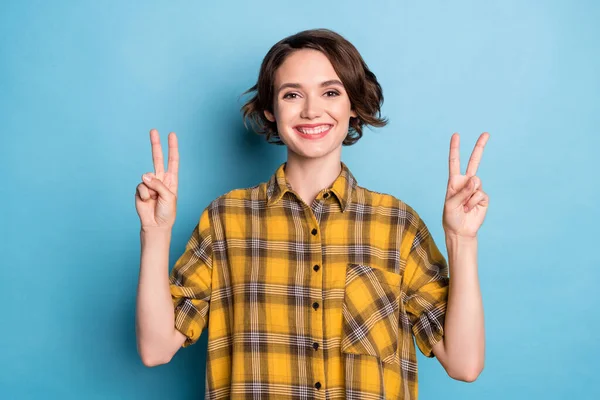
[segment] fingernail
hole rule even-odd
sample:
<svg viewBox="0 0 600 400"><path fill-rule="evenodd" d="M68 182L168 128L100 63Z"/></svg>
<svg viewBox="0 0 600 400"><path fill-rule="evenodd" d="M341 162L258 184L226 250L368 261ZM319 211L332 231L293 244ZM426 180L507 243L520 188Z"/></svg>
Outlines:
<svg viewBox="0 0 600 400"><path fill-rule="evenodd" d="M148 174L144 174L142 178L144 181L149 183L152 179L150 175Z"/></svg>

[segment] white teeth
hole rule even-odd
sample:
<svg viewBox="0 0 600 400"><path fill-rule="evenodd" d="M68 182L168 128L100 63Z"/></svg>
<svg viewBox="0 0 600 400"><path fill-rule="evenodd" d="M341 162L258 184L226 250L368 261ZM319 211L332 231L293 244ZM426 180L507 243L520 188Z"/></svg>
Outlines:
<svg viewBox="0 0 600 400"><path fill-rule="evenodd" d="M305 134L318 134L328 130L331 126L329 125L322 125L314 128L302 128L298 127L297 130Z"/></svg>

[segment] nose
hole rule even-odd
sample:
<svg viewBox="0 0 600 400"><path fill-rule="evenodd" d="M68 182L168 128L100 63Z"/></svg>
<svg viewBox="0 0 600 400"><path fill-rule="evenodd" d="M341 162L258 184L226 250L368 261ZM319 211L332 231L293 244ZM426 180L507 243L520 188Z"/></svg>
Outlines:
<svg viewBox="0 0 600 400"><path fill-rule="evenodd" d="M302 109L300 117L308 119L314 119L319 117L322 113L322 108L319 102L319 99L315 99L310 96L307 96Z"/></svg>

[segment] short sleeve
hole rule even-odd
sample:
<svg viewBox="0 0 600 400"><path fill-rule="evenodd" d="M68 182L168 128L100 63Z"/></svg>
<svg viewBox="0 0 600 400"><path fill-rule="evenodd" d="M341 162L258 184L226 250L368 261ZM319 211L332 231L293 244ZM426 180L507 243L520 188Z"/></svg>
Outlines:
<svg viewBox="0 0 600 400"><path fill-rule="evenodd" d="M184 252L176 262L170 274L170 290L175 312L175 328L184 334L187 338L183 344L183 348L194 344L199 338L208 321L208 314L211 295L211 285L213 253L208 208L203 212L186 245Z"/></svg>
<svg viewBox="0 0 600 400"><path fill-rule="evenodd" d="M432 347L444 337L444 325L449 285L449 268L446 260L437 247L427 227L420 217L415 213L415 224L410 227L414 236L407 259L404 275L404 285L406 293L405 302L405 308L409 317L416 342L421 352L427 357L433 357Z"/></svg>

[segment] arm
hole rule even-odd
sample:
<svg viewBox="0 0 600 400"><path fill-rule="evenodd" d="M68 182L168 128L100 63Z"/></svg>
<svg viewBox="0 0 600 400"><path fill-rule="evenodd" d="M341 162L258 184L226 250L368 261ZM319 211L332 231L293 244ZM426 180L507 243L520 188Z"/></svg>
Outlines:
<svg viewBox="0 0 600 400"><path fill-rule="evenodd" d="M164 229L146 230L142 229L140 233L141 245L141 258L136 307L136 332L138 352L144 364L149 367L168 363L184 342L185 336L175 328L173 303L171 297L169 286L168 259L171 237L171 229Z"/></svg>
<svg viewBox="0 0 600 400"><path fill-rule="evenodd" d="M158 132L152 128L150 136L155 173L144 174L142 183L138 185L136 193L136 210L140 218L141 226L140 236L141 244L140 270L136 304L136 335L138 352L145 366L154 366L169 362L173 356L186 340L184 333L179 330L174 322L176 313L170 285L169 268L169 253L172 228L175 222L178 184L179 155L177 137L173 131L168 135L169 147L168 170L164 170L163 154ZM189 259L189 255L192 250L188 247L187 251L175 265L174 270ZM193 232L192 241L196 239Z"/></svg>
<svg viewBox="0 0 600 400"><path fill-rule="evenodd" d="M489 134L484 132L479 138L471 155L465 175L460 174L459 135L454 133L451 138L449 160L449 178L444 207L443 222L448 253L450 276L447 308L444 326L444 338L433 346L433 352L452 378L472 382L477 378L483 369L485 348L483 308L478 277L477 254L477 233L483 222L489 205L489 197L482 189L481 181L476 174Z"/></svg>
<svg viewBox="0 0 600 400"><path fill-rule="evenodd" d="M482 301L478 278L477 261L477 238L465 239L446 235L450 273L450 278L447 309L444 327L444 338L433 346L433 351L436 357L451 377L460 381L473 382L483 370L485 353L484 319Z"/></svg>

